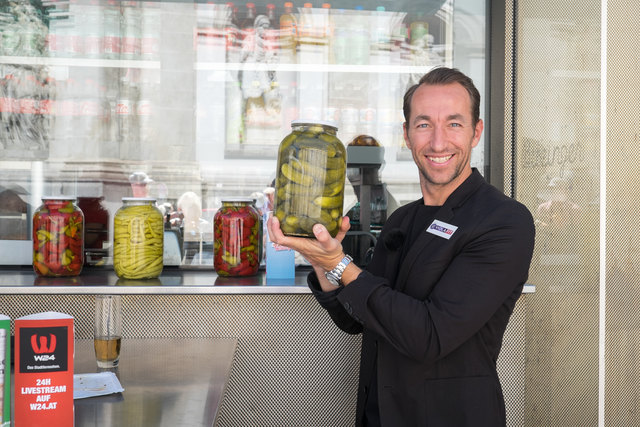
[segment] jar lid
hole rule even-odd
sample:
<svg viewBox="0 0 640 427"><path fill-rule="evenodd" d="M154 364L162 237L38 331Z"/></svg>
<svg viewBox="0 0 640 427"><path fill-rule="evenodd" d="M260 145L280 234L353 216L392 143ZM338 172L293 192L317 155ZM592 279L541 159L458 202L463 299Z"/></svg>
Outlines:
<svg viewBox="0 0 640 427"><path fill-rule="evenodd" d="M294 120L290 123L292 127L296 126L305 125L319 125L331 127L337 130L338 129L337 122L332 121L318 120L303 120L297 119L299 120Z"/></svg>
<svg viewBox="0 0 640 427"><path fill-rule="evenodd" d="M122 202L128 201L139 202L156 202L156 199L151 197L123 197L122 200Z"/></svg>
<svg viewBox="0 0 640 427"><path fill-rule="evenodd" d="M77 197L73 196L45 196L41 197L42 202L43 201L57 201L55 200L64 201L75 201Z"/></svg>
<svg viewBox="0 0 640 427"><path fill-rule="evenodd" d="M227 202L238 202L251 203L255 203L255 199L254 198L246 197L225 197L220 199L222 203Z"/></svg>

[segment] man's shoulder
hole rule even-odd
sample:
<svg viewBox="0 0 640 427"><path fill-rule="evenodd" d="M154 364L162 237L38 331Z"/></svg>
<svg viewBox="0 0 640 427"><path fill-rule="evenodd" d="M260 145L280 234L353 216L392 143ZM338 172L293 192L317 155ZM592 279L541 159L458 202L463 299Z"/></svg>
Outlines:
<svg viewBox="0 0 640 427"><path fill-rule="evenodd" d="M399 207L391 214L387 220L387 223L391 223L395 222L400 221L414 209L418 206L423 205L422 199L418 199L403 205Z"/></svg>
<svg viewBox="0 0 640 427"><path fill-rule="evenodd" d="M505 194L493 185L485 182L469 199L468 207L480 215L485 215L489 218L501 221L507 221L520 222L526 224L533 224L533 217L529 209L521 202Z"/></svg>

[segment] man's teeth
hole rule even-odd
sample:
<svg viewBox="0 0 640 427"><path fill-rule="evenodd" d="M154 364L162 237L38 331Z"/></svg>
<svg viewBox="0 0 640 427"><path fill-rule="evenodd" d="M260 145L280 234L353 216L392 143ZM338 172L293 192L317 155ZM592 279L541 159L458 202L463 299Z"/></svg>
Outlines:
<svg viewBox="0 0 640 427"><path fill-rule="evenodd" d="M429 160L435 163L444 163L449 160L452 156L453 155L448 155L450 156L440 157L428 157Z"/></svg>

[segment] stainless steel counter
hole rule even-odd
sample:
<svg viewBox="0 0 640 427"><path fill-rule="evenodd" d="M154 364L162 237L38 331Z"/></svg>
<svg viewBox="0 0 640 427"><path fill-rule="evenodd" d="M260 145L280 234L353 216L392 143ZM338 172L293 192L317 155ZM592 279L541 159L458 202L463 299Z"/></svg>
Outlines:
<svg viewBox="0 0 640 427"><path fill-rule="evenodd" d="M257 275L246 277L221 277L212 269L186 269L174 267L166 267L158 279L136 280L118 278L112 268L85 268L79 276L54 278L37 276L29 266L20 268L0 268L0 294L59 294L74 295L83 294L87 295L102 294L150 294L169 295L173 294L184 295L211 294L289 294L310 293L305 280L311 268L297 268L294 279L288 280L267 280L265 270L260 270Z"/></svg>
<svg viewBox="0 0 640 427"><path fill-rule="evenodd" d="M213 426L230 372L237 343L236 338L226 338L164 339L149 338L145 339L123 339L121 357L116 373L124 389L123 393L75 400L75 427L94 426L165 426L169 427L182 426ZM75 373L97 372L92 340L78 339L75 343Z"/></svg>
<svg viewBox="0 0 640 427"><path fill-rule="evenodd" d="M242 277L220 277L211 269L186 269L174 267L166 267L158 279L136 280L118 278L112 268L85 268L79 276L54 278L36 276L31 267L13 268L0 268L0 295L93 295L98 294L153 295L246 294L310 294L306 278L310 271L310 267L296 268L294 280L267 280L265 270L260 270L256 276ZM535 293L535 285L526 284L522 293Z"/></svg>

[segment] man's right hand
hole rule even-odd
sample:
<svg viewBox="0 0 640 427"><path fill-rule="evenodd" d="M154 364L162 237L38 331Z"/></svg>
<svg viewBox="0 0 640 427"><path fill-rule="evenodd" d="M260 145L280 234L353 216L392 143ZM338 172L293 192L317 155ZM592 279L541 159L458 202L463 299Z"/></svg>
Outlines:
<svg viewBox="0 0 640 427"><path fill-rule="evenodd" d="M315 224L313 228L315 238L308 238L285 236L280 227L279 221L275 216L271 215L267 223L270 240L275 243L297 251L313 266L326 271L333 269L342 259L344 255L341 243L350 227L350 225L348 217L343 217L339 231L335 238L331 237L327 229L322 224Z"/></svg>

